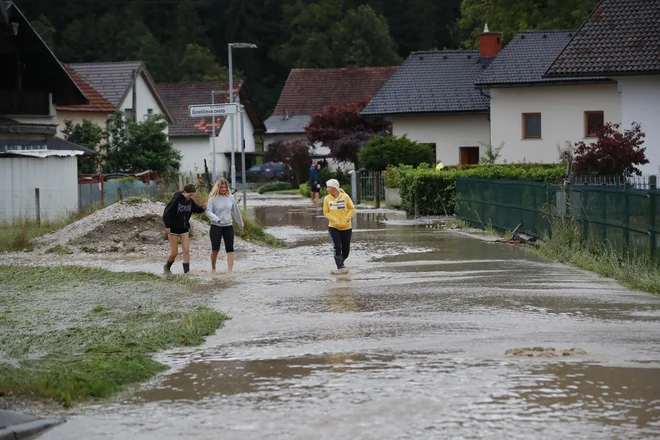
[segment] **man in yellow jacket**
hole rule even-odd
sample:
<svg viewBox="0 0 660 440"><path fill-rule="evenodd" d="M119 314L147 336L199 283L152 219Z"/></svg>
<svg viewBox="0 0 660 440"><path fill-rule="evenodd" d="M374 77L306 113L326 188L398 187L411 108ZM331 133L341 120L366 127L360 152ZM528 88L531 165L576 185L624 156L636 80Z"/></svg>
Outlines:
<svg viewBox="0 0 660 440"><path fill-rule="evenodd" d="M347 273L349 269L344 266L344 261L348 258L350 250L350 244L352 233L352 225L351 220L355 212L355 208L351 199L340 187L339 182L335 179L331 179L326 182L328 194L324 199L324 216L329 220L329 233L333 241L335 252L335 262L338 269L332 273Z"/></svg>

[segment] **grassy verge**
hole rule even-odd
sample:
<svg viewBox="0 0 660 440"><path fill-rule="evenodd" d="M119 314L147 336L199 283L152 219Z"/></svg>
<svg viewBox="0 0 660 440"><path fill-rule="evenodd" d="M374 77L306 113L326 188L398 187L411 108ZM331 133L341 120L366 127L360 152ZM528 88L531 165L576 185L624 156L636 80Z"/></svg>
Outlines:
<svg viewBox="0 0 660 440"><path fill-rule="evenodd" d="M58 221L50 222L45 222L40 224L35 221L25 221L9 224L0 224L0 252L8 252L26 250L31 250L33 246L32 242L37 238L51 232L64 227L91 214L102 207L98 205L82 212L76 212Z"/></svg>
<svg viewBox="0 0 660 440"><path fill-rule="evenodd" d="M646 255L638 255L634 253L624 254L616 249L610 244L596 241L583 239L582 224L570 219L553 218L551 222L552 230L552 238L545 237L545 244L537 249L539 253L553 260L573 265L619 281L632 288L652 293L660 293L660 268Z"/></svg>
<svg viewBox="0 0 660 440"><path fill-rule="evenodd" d="M207 294L194 281L179 277L164 278L144 273L116 273L103 270L74 267L36 267L0 266L0 395L6 394L53 399L65 406L90 399L108 397L130 385L146 380L167 367L149 357L157 351L183 345L195 345L219 328L228 317L207 307L201 306Z"/></svg>

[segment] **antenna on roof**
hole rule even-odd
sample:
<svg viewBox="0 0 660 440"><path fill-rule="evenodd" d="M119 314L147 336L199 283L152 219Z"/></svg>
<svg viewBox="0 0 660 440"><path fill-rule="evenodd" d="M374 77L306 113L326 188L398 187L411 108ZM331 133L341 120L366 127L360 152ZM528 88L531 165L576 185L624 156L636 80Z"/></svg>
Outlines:
<svg viewBox="0 0 660 440"><path fill-rule="evenodd" d="M288 109L285 108L285 114L283 118L285 120L289 120L290 118L289 119L289 114Z"/></svg>
<svg viewBox="0 0 660 440"><path fill-rule="evenodd" d="M487 23L486 23L484 27L484 31L482 32L486 33L489 33L489 29Z"/></svg>

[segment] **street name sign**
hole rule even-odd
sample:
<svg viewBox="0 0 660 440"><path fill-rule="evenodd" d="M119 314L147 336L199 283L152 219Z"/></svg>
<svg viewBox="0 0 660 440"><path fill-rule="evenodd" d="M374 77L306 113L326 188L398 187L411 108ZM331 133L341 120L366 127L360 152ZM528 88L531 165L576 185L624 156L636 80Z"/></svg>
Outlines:
<svg viewBox="0 0 660 440"><path fill-rule="evenodd" d="M206 105L189 105L189 116L192 117L219 116L230 114L237 114L237 104L210 104Z"/></svg>

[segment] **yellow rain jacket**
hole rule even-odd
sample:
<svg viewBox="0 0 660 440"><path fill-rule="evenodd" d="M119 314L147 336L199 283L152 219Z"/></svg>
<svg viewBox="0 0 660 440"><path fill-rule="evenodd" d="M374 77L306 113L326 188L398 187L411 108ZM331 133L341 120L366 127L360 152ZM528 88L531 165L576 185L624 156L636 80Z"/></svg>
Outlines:
<svg viewBox="0 0 660 440"><path fill-rule="evenodd" d="M329 226L338 230L347 230L352 228L351 220L355 212L355 208L351 199L343 190L339 189L338 197L336 198L329 194L324 199L324 216L329 220Z"/></svg>

